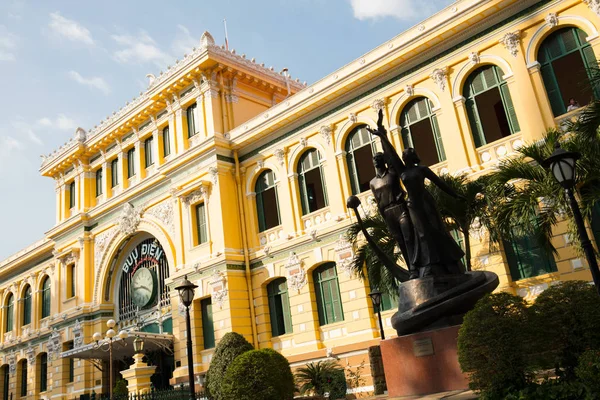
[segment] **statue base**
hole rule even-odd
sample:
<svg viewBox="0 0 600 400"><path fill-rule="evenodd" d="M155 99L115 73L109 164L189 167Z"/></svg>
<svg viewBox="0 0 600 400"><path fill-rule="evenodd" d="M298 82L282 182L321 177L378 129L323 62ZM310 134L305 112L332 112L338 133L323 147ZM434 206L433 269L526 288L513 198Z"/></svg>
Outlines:
<svg viewBox="0 0 600 400"><path fill-rule="evenodd" d="M468 389L468 376L462 372L458 361L457 342L458 333L460 326L452 326L381 341L380 346L389 397L425 395L435 393Z"/></svg>
<svg viewBox="0 0 600 400"><path fill-rule="evenodd" d="M454 325L462 323L462 316L468 311L472 309L477 301L486 294L492 292L499 284L498 276L492 272L482 271L471 271L463 274L436 276L432 276L410 280L399 285L399 305L398 310L391 319L392 325L397 332L398 336L429 330L434 328Z"/></svg>

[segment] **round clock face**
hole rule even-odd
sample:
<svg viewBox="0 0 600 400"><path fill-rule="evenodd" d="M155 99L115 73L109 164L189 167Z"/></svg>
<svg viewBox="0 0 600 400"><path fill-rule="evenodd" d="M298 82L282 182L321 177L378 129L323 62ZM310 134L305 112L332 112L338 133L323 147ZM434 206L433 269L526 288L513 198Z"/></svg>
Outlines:
<svg viewBox="0 0 600 400"><path fill-rule="evenodd" d="M132 280L132 290L131 297L134 304L141 308L142 308L150 304L154 299L156 292L155 277L154 272L147 268L139 268L134 274Z"/></svg>

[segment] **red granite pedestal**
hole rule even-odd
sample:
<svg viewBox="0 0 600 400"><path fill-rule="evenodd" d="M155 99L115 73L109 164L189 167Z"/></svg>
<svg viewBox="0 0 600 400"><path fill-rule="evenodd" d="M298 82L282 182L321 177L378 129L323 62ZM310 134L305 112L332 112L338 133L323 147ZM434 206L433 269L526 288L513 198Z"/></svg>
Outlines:
<svg viewBox="0 0 600 400"><path fill-rule="evenodd" d="M466 375L462 372L458 361L457 340L460 325L458 325L394 338L382 341L380 345L389 397L397 396L420 395L463 389L468 389L468 380Z"/></svg>

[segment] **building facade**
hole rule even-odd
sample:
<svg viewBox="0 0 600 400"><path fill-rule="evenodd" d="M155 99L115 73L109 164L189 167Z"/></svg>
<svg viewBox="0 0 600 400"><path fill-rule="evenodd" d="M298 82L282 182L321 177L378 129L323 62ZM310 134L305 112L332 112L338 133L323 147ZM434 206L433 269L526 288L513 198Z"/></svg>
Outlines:
<svg viewBox="0 0 600 400"><path fill-rule="evenodd" d="M106 320L116 319L118 329L140 334L147 343L148 357L157 368L153 383L157 388L188 382L183 313L174 287L185 275L198 286L191 311L196 378L201 385L216 344L227 331L239 332L257 347L272 347L286 356L293 367L332 357L354 370L364 361L363 381L353 392L373 392L368 349L379 342L379 329L368 294L371 288L347 268L354 250L343 236L353 219L344 202L351 193L361 197L364 213L375 212L367 184L374 174L371 157L381 145L363 128L374 125L380 108L396 149L415 147L424 163L438 173L484 174L524 144L541 138L543 132L578 113L567 109L570 97L585 105L595 94L580 83L588 80L589 68L600 54L600 3L596 0L461 0L310 86L216 44L207 31L197 47L165 72L150 77L148 89L91 130L77 129L73 139L44 159L39 172L56 181L56 223L40 241L0 263L0 395L5 399L77 398L92 393L108 392L108 354L93 346L92 333L106 331ZM495 253L489 251L485 232L474 231L472 242L473 267L499 274L502 289L531 299L555 281L591 278L586 265L570 244L565 221L555 227L556 258L525 241L506 241ZM115 343L114 375L127 367L133 350L130 339ZM395 334L389 323L395 307L387 303L383 315L387 338ZM600 229L592 225L596 237L600 239Z"/></svg>

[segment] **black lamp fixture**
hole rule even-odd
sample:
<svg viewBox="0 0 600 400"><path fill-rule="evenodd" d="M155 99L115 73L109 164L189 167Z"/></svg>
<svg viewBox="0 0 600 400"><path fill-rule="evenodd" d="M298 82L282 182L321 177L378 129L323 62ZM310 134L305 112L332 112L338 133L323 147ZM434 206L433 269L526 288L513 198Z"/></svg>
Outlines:
<svg viewBox="0 0 600 400"><path fill-rule="evenodd" d="M576 152L568 152L561 148L557 139L553 153L546 159L542 163L545 168L549 169L559 184L565 189L577 228L581 245L585 253L590 269L594 283L599 294L600 294L600 272L593 247L588 235L582 215L577 201L575 197L576 171L576 161L580 158L580 154Z"/></svg>
<svg viewBox="0 0 600 400"><path fill-rule="evenodd" d="M379 323L381 339L385 341L385 336L383 327L382 323L380 306L382 298L382 294L377 288L369 293L369 297L371 298L374 308L378 315L378 319Z"/></svg>
<svg viewBox="0 0 600 400"><path fill-rule="evenodd" d="M144 341L139 337L141 336L137 335L136 336L133 342L133 345L135 353L140 354L138 353L143 353L144 347Z"/></svg>
<svg viewBox="0 0 600 400"><path fill-rule="evenodd" d="M181 302L184 304L186 313L187 343L188 365L189 384L190 392L190 400L195 399L195 385L193 367L193 353L191 336L192 337L190 317L189 308L194 300L195 290L198 286L194 284L187 279L187 275L185 275L183 281L175 288L179 293Z"/></svg>

